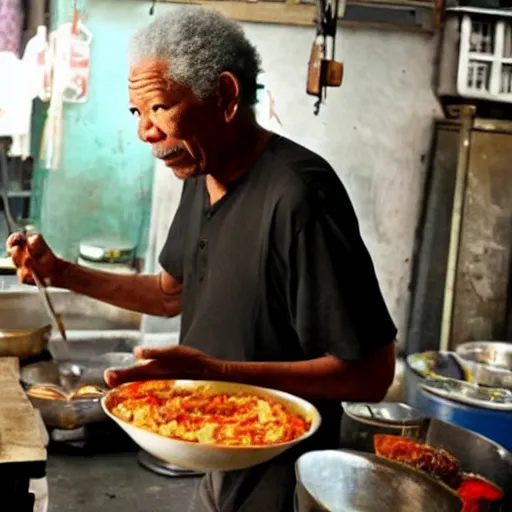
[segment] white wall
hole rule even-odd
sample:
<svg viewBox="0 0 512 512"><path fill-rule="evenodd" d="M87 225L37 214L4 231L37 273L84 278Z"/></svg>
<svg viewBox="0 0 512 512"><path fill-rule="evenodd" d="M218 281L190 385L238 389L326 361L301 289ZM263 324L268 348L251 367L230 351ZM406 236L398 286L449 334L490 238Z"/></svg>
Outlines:
<svg viewBox="0 0 512 512"><path fill-rule="evenodd" d="M318 152L331 163L345 184L353 201L360 220L362 233L372 255L386 300L399 329L399 336L403 341L409 305L409 286L414 236L420 207L431 136L432 118L441 113L431 88L435 40L429 35L359 29L343 29L339 31L336 54L345 64L344 83L340 89L330 89L318 116L313 115L314 98L305 94L307 64L314 34L312 29L251 24L245 24L246 33L256 44L262 55L265 74L265 83L273 93L277 112L285 130L294 140Z"/></svg>
<svg viewBox="0 0 512 512"><path fill-rule="evenodd" d="M276 102L276 110L289 136L325 157L334 167L345 184L353 201L360 220L362 233L372 255L386 300L399 329L399 338L404 339L409 300L409 286L413 245L430 143L432 118L440 113L431 86L435 40L429 35L359 29L340 29L337 40L337 57L345 63L345 76L342 88L328 91L327 103L321 107L319 116L313 116L314 99L305 94L307 65L314 34L314 29L257 24L243 24L247 34L262 54L265 84L272 92ZM175 7L159 4L157 13Z"/></svg>

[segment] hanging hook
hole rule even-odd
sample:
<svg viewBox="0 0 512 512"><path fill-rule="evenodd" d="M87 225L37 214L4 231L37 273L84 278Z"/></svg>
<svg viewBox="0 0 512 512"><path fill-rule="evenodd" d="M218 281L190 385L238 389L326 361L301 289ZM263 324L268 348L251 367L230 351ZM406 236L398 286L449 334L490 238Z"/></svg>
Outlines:
<svg viewBox="0 0 512 512"><path fill-rule="evenodd" d="M157 0L152 0L152 4L150 8L149 13L151 16L154 15L155 7Z"/></svg>
<svg viewBox="0 0 512 512"><path fill-rule="evenodd" d="M318 115L319 113L320 107L322 102L320 96L314 104L314 115Z"/></svg>

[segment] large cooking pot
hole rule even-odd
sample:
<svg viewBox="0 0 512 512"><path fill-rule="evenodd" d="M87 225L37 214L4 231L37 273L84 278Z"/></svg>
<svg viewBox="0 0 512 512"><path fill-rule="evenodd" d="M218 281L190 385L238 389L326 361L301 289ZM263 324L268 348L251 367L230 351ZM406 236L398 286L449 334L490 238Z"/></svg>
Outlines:
<svg viewBox="0 0 512 512"><path fill-rule="evenodd" d="M23 362L39 355L47 349L51 334L51 325L48 324L37 328L17 329L4 329L0 330L0 357L17 357Z"/></svg>
<svg viewBox="0 0 512 512"><path fill-rule="evenodd" d="M424 438L430 421L428 417L406 404L395 402L382 402L377 404L363 403L343 403L344 412L341 425L340 447L344 448L373 453L373 435L378 434L386 434L403 436L413 439L420 440Z"/></svg>
<svg viewBox="0 0 512 512"><path fill-rule="evenodd" d="M424 474L400 464L383 459L371 454L342 450L326 450L309 452L301 456L296 463L297 486L296 491L296 512L461 512L462 502L455 492L440 482Z"/></svg>

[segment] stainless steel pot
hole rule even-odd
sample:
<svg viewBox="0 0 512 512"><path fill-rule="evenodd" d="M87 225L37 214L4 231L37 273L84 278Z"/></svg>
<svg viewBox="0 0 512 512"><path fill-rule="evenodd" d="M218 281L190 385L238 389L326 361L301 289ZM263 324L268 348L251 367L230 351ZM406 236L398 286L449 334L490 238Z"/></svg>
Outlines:
<svg viewBox="0 0 512 512"><path fill-rule="evenodd" d="M363 403L343 403L344 413L342 420L340 443L340 447L374 453L373 440L375 434L385 434L398 435L416 440L420 440L424 438L430 419L406 404L393 402L382 402L377 404Z"/></svg>
<svg viewBox="0 0 512 512"><path fill-rule="evenodd" d="M468 367L475 381L482 385L501 388L512 389L512 343L502 342L479 341L461 344L456 349L456 353Z"/></svg>
<svg viewBox="0 0 512 512"><path fill-rule="evenodd" d="M39 355L48 348L51 332L51 325L48 324L37 328L4 330L0 330L0 357L18 357L22 362Z"/></svg>
<svg viewBox="0 0 512 512"><path fill-rule="evenodd" d="M296 494L296 512L461 512L462 502L456 493L440 482L424 474L400 464L383 459L371 454L342 450L326 450L306 453L299 458L296 464L297 485Z"/></svg>

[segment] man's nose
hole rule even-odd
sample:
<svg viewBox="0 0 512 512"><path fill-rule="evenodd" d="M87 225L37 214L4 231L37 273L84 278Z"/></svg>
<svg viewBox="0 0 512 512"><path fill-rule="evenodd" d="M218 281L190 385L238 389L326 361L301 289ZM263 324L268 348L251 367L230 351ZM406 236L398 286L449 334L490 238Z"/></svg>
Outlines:
<svg viewBox="0 0 512 512"><path fill-rule="evenodd" d="M139 138L144 142L152 144L160 141L165 138L165 134L153 123L149 119L145 120L141 119L139 125Z"/></svg>

